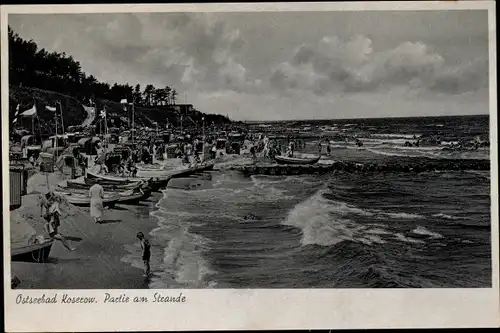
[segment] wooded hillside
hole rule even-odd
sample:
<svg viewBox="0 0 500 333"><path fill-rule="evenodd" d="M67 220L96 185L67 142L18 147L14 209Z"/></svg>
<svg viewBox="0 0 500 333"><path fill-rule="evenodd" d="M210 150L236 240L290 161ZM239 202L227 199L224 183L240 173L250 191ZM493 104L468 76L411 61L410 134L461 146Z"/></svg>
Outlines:
<svg viewBox="0 0 500 333"><path fill-rule="evenodd" d="M173 109L177 99L177 91L171 86L159 88L150 84L145 86L143 91L138 83L133 86L128 83L123 84L115 83L111 85L107 83L100 82L92 75L88 75L82 71L80 63L71 56L64 53L50 52L44 49L39 49L35 41L23 39L9 27L8 33L9 41L9 88L11 121L17 105L20 104L21 111L31 107L36 104L41 123L49 127L53 115L45 109L45 106L51 106L60 101L64 116L66 126L81 124L87 115L83 105L89 106L92 100L98 110L106 109L110 118L114 125L121 126L127 123L122 119L127 117L127 112L123 110L120 100L125 99L135 104L135 121L137 125L151 126L153 122L157 122L161 125L168 123L175 125L180 124L180 112ZM221 124L231 122L228 118L221 115L205 114L193 108L192 112L184 113L184 126L193 126L205 116L205 124ZM22 125L27 127L31 126L29 121L20 121Z"/></svg>

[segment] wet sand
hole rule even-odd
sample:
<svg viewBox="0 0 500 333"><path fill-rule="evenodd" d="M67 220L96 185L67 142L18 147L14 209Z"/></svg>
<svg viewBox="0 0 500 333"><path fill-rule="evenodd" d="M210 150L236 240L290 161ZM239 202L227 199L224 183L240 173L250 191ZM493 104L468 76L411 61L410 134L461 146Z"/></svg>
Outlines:
<svg viewBox="0 0 500 333"><path fill-rule="evenodd" d="M140 231L147 235L157 226L158 220L149 214L156 209L155 205L162 197L163 193L153 193L149 199L135 205L119 205L105 211L102 224L95 224L90 216L89 208L76 206L66 203L61 205L61 220L60 233L69 238L71 246L77 250L70 252L59 241L55 241L50 252L49 261L45 263L11 262L12 275L17 277L21 282L16 289L131 289L148 288L149 279L142 276L143 271L121 260L131 254L125 250L125 246L138 242L136 234ZM44 230L45 221L40 215L40 208L38 204L40 194L44 194L48 192L47 179L51 189L68 178L69 173L56 172L49 174L37 173L28 180L28 195L23 196L23 206L11 213L11 237L14 238L14 229L18 229L17 240L12 239L11 244L21 244L27 241L20 236L24 231L21 225L26 222L36 231L36 235L48 236ZM169 187L198 188L204 184L203 178L211 175L208 174L170 180ZM219 164L236 162L243 157L226 155L219 158ZM139 253L136 260L141 261Z"/></svg>

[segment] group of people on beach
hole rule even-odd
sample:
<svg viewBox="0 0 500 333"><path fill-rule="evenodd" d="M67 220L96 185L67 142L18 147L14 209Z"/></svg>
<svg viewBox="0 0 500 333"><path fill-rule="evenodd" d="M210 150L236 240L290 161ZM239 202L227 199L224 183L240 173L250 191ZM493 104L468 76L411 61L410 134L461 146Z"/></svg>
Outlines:
<svg viewBox="0 0 500 333"><path fill-rule="evenodd" d="M294 152L299 148L305 148L305 141L298 139L291 139L290 136L287 140L288 144L286 145L285 139L271 139L267 136L260 135L257 139L254 145L250 148L250 152L253 158L256 159L256 153L259 152L262 154L262 157L268 157L272 159L276 156L283 154L288 157L293 157Z"/></svg>

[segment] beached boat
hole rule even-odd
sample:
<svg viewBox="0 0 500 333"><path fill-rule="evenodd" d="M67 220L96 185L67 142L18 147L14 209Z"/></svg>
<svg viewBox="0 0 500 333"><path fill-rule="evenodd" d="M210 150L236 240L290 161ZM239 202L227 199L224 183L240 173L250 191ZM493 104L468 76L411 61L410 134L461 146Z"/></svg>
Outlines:
<svg viewBox="0 0 500 333"><path fill-rule="evenodd" d="M306 158L298 158L283 156L274 156L275 160L280 164L284 164L303 165L309 165L317 163L319 161L320 157Z"/></svg>
<svg viewBox="0 0 500 333"><path fill-rule="evenodd" d="M132 189L128 189L124 190L123 189L109 190L105 190L105 195L111 196L118 195L118 204L125 203L136 202L148 199L152 193L152 189L148 187L144 187L140 186ZM71 193L83 195L88 195L88 189L70 189L59 186L55 190L62 193Z"/></svg>
<svg viewBox="0 0 500 333"><path fill-rule="evenodd" d="M145 200L151 196L152 190L151 188L143 189L139 187L133 189L122 191L115 191L111 192L107 191L104 192L104 201L103 199L104 206L109 206L111 207L115 204L121 204L136 203L142 200ZM90 199L88 196L88 191L80 189L73 189L69 191L62 188L56 190L57 192L65 197L67 201L75 205L82 206L90 206Z"/></svg>
<svg viewBox="0 0 500 333"><path fill-rule="evenodd" d="M144 185L145 187L146 183L142 179L141 181L133 182L126 184L116 184L118 185L110 184L101 184L101 185L105 191L123 191L136 188ZM60 185L61 187L71 189L89 190L90 188L95 182L89 183L85 182L85 180L67 180L65 185Z"/></svg>
<svg viewBox="0 0 500 333"><path fill-rule="evenodd" d="M95 183L95 179L96 180L101 184L116 185L121 185L128 184L133 182L130 178L122 177L107 175L100 174L89 171L86 172L85 182L90 181L91 184Z"/></svg>
<svg viewBox="0 0 500 333"><path fill-rule="evenodd" d="M51 238L43 243L25 245L27 246L13 247L11 250L11 261L18 261L37 262L39 263L46 262L49 256L52 246L54 242Z"/></svg>
<svg viewBox="0 0 500 333"><path fill-rule="evenodd" d="M98 183L104 188L104 186L111 187L115 186L119 188L127 187L140 182L143 182L154 191L157 191L161 188L166 186L171 178L170 176L158 177L116 177L94 174L96 177L85 177L85 183L91 185ZM113 178L111 181L108 179Z"/></svg>
<svg viewBox="0 0 500 333"><path fill-rule="evenodd" d="M167 176L177 177L180 175L189 174L213 169L215 162L206 162L191 166L187 165L179 166L174 166L155 164L157 165L146 165L144 164L140 166L138 165L136 166L138 171L137 173L137 177L142 178L158 177Z"/></svg>
<svg viewBox="0 0 500 333"><path fill-rule="evenodd" d="M168 170L170 166L165 164L157 164L159 163L153 164L147 164L139 163L134 166L138 169L136 170L148 170L146 171L155 170Z"/></svg>
<svg viewBox="0 0 500 333"><path fill-rule="evenodd" d="M200 172L208 171L213 169L215 164L214 160L209 162L201 163L197 165L183 169L172 170L166 171L153 175L133 177L121 177L99 174L87 171L87 175L84 180L88 184L93 184L97 182L102 185L104 184L109 185L128 185L135 182L147 182L147 185L154 191L156 191L167 186L170 179L188 176Z"/></svg>
<svg viewBox="0 0 500 333"><path fill-rule="evenodd" d="M87 193L78 192L72 191L56 191L56 194L61 195L65 200L76 206L90 207L90 198ZM104 196L103 203L104 207L112 207L120 201L120 196L116 193L105 193Z"/></svg>
<svg viewBox="0 0 500 333"><path fill-rule="evenodd" d="M201 172L213 170L215 164L214 160L209 162L204 162L188 168L184 169L177 170L173 170L169 172L172 178L176 178L190 175Z"/></svg>
<svg viewBox="0 0 500 333"><path fill-rule="evenodd" d="M138 190L140 191L131 190L124 192L119 193L120 199L118 203L121 204L134 204L147 199L151 196L152 191L151 189L148 189L144 190Z"/></svg>

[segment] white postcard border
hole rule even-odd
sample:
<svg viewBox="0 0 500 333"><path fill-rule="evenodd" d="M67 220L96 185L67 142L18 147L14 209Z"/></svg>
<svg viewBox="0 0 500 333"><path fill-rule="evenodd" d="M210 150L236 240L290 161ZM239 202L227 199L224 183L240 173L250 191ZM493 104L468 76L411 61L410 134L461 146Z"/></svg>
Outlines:
<svg viewBox="0 0 500 333"><path fill-rule="evenodd" d="M1 61L2 105L2 152L4 244L4 298L6 331L26 332L31 331L112 331L119 330L156 331L163 330L254 329L333 329L356 328L397 328L496 327L500 325L499 288L499 259L497 122L495 1L443 1L437 2L305 3L205 4L119 5L101 5L1 6L1 31L2 53ZM277 289L152 290L10 290L10 241L8 167L8 57L7 14L51 13L181 12L282 11L367 10L445 10L486 9L489 13L490 99L491 189L493 276L493 288L467 289ZM146 296L151 300L155 293L177 296L181 293L186 299L185 303L102 304L106 292L117 296L125 292L129 297ZM48 297L58 294L59 299L65 292L71 296L95 297L100 302L93 304L52 304L38 305L16 304L17 295L39 297L44 294Z"/></svg>

